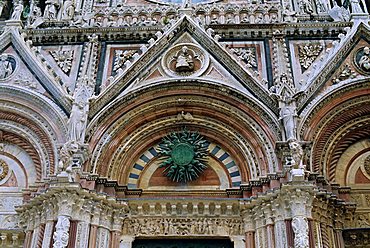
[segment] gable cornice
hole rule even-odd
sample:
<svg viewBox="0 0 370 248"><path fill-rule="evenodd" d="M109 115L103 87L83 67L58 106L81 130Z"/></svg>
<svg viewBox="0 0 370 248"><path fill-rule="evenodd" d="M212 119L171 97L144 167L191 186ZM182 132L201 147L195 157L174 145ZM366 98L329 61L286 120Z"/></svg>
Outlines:
<svg viewBox="0 0 370 248"><path fill-rule="evenodd" d="M363 35L365 37L370 37L370 26L361 22L353 27L342 41L336 45L340 47L334 47L335 50L331 51L328 58L323 62L322 67L320 66L315 72L317 73L312 78L312 80L304 90L304 94L302 94L298 100L298 111L300 112L319 94L321 90L325 85L333 73L350 52L356 45Z"/></svg>
<svg viewBox="0 0 370 248"><path fill-rule="evenodd" d="M23 61L28 61L25 63L29 69L37 78L39 82L46 90L50 94L52 98L63 110L67 114L69 114L72 106L70 100L64 96L66 95L61 88L62 87L58 87L59 82L55 82L49 74L47 70L41 63L34 53L24 40L18 28L11 27L0 36L0 50L4 50L7 46L12 45Z"/></svg>
<svg viewBox="0 0 370 248"><path fill-rule="evenodd" d="M125 89L129 86L132 81L144 70L146 66L152 62L175 41L184 33L188 32L200 45L226 68L234 68L228 71L245 87L246 87L257 100L263 103L273 112L277 115L277 105L274 99L270 97L267 89L266 89L260 84L242 67L238 63L223 47L204 30L187 16L185 15L149 47L147 51L142 54L138 60L134 61L132 65L121 75L117 77L107 89L96 98L92 100L90 107L89 117L92 118Z"/></svg>

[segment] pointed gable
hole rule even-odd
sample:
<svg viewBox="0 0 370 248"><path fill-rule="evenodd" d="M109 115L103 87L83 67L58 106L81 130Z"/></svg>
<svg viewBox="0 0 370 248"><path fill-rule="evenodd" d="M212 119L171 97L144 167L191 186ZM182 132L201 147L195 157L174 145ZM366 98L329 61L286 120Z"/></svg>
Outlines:
<svg viewBox="0 0 370 248"><path fill-rule="evenodd" d="M148 40L149 46L141 45L140 50L132 55L132 59L127 60L124 64L119 73L113 77L109 78L109 86L92 102L91 107L90 118L98 112L107 104L118 96L126 93L145 81L166 79L167 78L175 79L196 80L201 77L204 78L214 79L216 75L224 75L220 78L228 78L227 85L238 89L248 95L252 96L273 111L277 112L275 101L269 95L267 88L260 83L257 78L253 76L251 71L242 66L239 61L226 50L225 46L218 43L218 36L211 37L212 29L207 32L185 15L176 22L173 26L163 33L159 32L156 34L157 40L152 39ZM188 75L185 73L177 73L175 66L175 58L178 58L181 49L188 49L194 61L194 71Z"/></svg>
<svg viewBox="0 0 370 248"><path fill-rule="evenodd" d="M369 74L364 73L358 65L359 56L363 53L365 47L370 47L370 26L361 22L352 27L352 30L346 30L348 31L346 35L340 35L341 40L339 43L334 41L334 46L330 49L321 61L315 66L315 70L312 71L312 75L308 80L307 87L303 91L304 93L299 100L299 109L303 109L315 96L335 85L341 82L347 82L347 80L351 80L357 78L363 78L369 76Z"/></svg>
<svg viewBox="0 0 370 248"><path fill-rule="evenodd" d="M30 89L45 95L50 98L55 102L67 113L68 113L71 107L70 101L65 97L66 93L62 88L61 79L54 72L42 56L40 56L36 48L34 48L30 42L25 41L17 28L11 27L0 36L0 48L1 54L5 54L8 55L14 59L14 69L19 71L7 79L5 83L13 84Z"/></svg>

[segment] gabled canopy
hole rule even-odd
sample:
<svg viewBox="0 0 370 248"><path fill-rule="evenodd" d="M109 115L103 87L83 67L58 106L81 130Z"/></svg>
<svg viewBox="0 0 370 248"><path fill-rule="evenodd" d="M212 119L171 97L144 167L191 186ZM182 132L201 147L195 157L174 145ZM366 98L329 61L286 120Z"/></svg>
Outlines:
<svg viewBox="0 0 370 248"><path fill-rule="evenodd" d="M92 118L99 112L109 103L110 103L120 95L135 82L140 74L145 71L169 49L173 46L176 42L184 33L188 33L202 48L228 71L234 79L242 85L247 93L258 102L265 106L273 112L277 113L277 105L274 100L269 95L268 90L263 87L252 75L239 64L235 58L230 55L223 46L216 41L217 35L213 38L204 30L192 20L188 16L184 15L168 30L164 34L157 35L161 37L151 44L147 51L143 52L137 60L131 64L127 70L115 78L109 87L94 100L91 103L89 116ZM183 79L192 80L190 76Z"/></svg>

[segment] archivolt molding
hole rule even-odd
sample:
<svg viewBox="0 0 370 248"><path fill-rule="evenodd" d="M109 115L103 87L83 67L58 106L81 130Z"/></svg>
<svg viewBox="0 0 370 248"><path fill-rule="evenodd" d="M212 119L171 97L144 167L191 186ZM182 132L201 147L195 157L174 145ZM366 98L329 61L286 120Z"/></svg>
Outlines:
<svg viewBox="0 0 370 248"><path fill-rule="evenodd" d="M54 169L57 165L58 161L58 144L64 142L66 138L67 130L66 124L67 118L61 109L49 99L34 92L29 92L28 90L14 86L1 86L2 94L2 98L0 102L0 118L4 124L3 129L21 136L29 142L33 148L37 150L36 155L33 159L40 156L41 161L35 160L35 165L38 171L38 179L40 179L54 173Z"/></svg>
<svg viewBox="0 0 370 248"><path fill-rule="evenodd" d="M309 130L309 125L312 124L313 120L318 114L325 106L329 106L329 104L335 102L337 105L341 103L334 101L339 98L341 102L353 98L363 95L370 95L370 79L362 79L351 82L342 82L338 84L334 85L330 87L319 95L314 99L300 112L301 121L298 127L298 132L301 138L301 139L305 140L309 139L307 131Z"/></svg>
<svg viewBox="0 0 370 248"><path fill-rule="evenodd" d="M9 138L16 139L16 141L12 143L1 144L0 154L7 158L11 161L14 161L16 165L9 166L9 177L14 171L17 181L17 186L23 188L27 188L27 186L35 183L39 174L37 170L36 164L34 162L34 153L28 151L33 148L24 144L20 138L10 134L7 140L9 140ZM5 183L7 179L1 181Z"/></svg>
<svg viewBox="0 0 370 248"><path fill-rule="evenodd" d="M54 154L50 154L47 147L44 144L37 134L36 134L30 129L25 126L9 121L4 120L0 120L0 123L2 130L16 134L17 134L24 139L28 141L31 145L37 152L40 159L41 164L41 168L36 168L38 180L44 177L55 171L52 165L55 160Z"/></svg>
<svg viewBox="0 0 370 248"><path fill-rule="evenodd" d="M332 134L328 139L322 151L326 151L322 156L318 156L320 161L314 163L314 166L324 165L327 168L324 168L325 173L327 173L327 178L331 181L335 181L335 177L337 166L338 161L346 149L352 144L357 141L370 136L370 116L365 117L360 117L348 122L339 129L332 133ZM316 157L315 155L312 157Z"/></svg>
<svg viewBox="0 0 370 248"><path fill-rule="evenodd" d="M3 85L1 87L1 94L0 109L12 109L16 113L23 113L35 122L44 127L45 131L49 133L53 140L57 141L61 143L65 141L65 138L67 134L67 122L68 118L61 108L52 101L39 93L15 86ZM31 110L30 107L36 108ZM50 131L54 129L54 133ZM37 110L36 107L41 107Z"/></svg>
<svg viewBox="0 0 370 248"><path fill-rule="evenodd" d="M242 168L242 177L244 181L250 179L245 177L248 175L253 178L257 178L260 174L265 173L267 169L258 161L255 150L247 140L242 137L237 137L235 131L231 131L231 127L221 125L213 120L199 120L195 119L193 123L192 122L188 123L185 122L182 124L201 129L207 129L207 134L214 133L213 135L219 138L218 142L231 143L235 143L236 148L233 149L242 151L242 154L238 154L239 161L241 167L247 165L248 169ZM170 130L178 124L176 116L171 117L163 119L159 121L159 125L155 125L155 123L149 123L136 132L134 135L129 137L125 140L128 143L122 142L121 146L116 150L110 163L111 170L110 172L110 176L122 174L122 175L127 175L121 171L129 171L131 168L121 168L127 165L122 161L125 160L125 149L129 150L130 145L129 143L131 139L136 140L141 140L144 138L148 139L153 135L164 132L165 129ZM132 160L129 167L132 167ZM133 149L135 147L133 143L132 145ZM137 156L141 154L135 154Z"/></svg>
<svg viewBox="0 0 370 248"><path fill-rule="evenodd" d="M252 118L243 112L225 103L216 100L197 96L193 97L180 95L177 97L170 97L154 100L146 105L138 107L124 115L120 116L107 130L101 132L97 140L91 140L97 143L93 153L92 164L94 167L93 171L98 173L97 168L103 164L109 163L111 168L115 165L116 161L123 163L123 159L128 156L127 152L135 146L138 146L137 140L148 140L152 141L154 135L165 127L169 129L178 127L179 121L177 116L181 109L187 110L190 105L193 116L193 120L189 122L183 121L179 124L186 125L190 125L197 129L196 127L216 133L233 143L239 148L235 150L236 154L243 150L244 157L242 161L249 160L249 164L254 165L250 173L252 178L256 178L260 175L265 173L277 171L277 159L269 154L274 154L274 139L268 133L266 134L264 128ZM258 152L251 145L262 144L263 149ZM109 175L117 175L118 171L109 170ZM138 150L147 149L147 147L137 147L133 150ZM131 133L127 136L121 137L121 133ZM146 124L141 125L144 116ZM260 168L256 165L266 164ZM270 168L264 168L267 163ZM220 138L219 143L225 142ZM105 159L100 155L105 154ZM233 115L235 119L229 118ZM266 159L264 162L260 159ZM106 171L102 173L107 175Z"/></svg>
<svg viewBox="0 0 370 248"><path fill-rule="evenodd" d="M139 88L127 94L121 96L113 101L94 116L90 116L92 119L88 127L88 132L90 136L100 128L101 124L115 117L118 113L122 113L122 109L116 106L126 106L134 108L140 104L146 102L150 99L173 95L190 95L211 97L231 104L246 112L252 111L266 124L266 130L274 132L269 136L280 137L281 135L280 125L275 113L270 110L261 102L251 96L225 85L220 86L220 84L213 80L196 78L197 79L168 79L153 83ZM133 103L137 105L132 106Z"/></svg>
<svg viewBox="0 0 370 248"><path fill-rule="evenodd" d="M336 166L339 158L346 148L357 140L366 137L368 134L369 116L370 110L368 89L355 90L338 95L334 97L327 97L330 99L324 99L305 121L305 128L311 132L305 132L301 125L300 133L304 140L313 140L311 163L313 171L323 173L332 181L335 179ZM313 113L317 118L311 120ZM334 104L331 107L330 103Z"/></svg>
<svg viewBox="0 0 370 248"><path fill-rule="evenodd" d="M2 153L6 156L11 156L15 161L15 159L19 160L21 165L25 167L23 169L27 179L27 183L28 185L33 183L40 179L42 174L42 169L40 157L37 150L32 146L32 144L23 138L13 133L7 132L2 133L2 139L0 145L0 153Z"/></svg>

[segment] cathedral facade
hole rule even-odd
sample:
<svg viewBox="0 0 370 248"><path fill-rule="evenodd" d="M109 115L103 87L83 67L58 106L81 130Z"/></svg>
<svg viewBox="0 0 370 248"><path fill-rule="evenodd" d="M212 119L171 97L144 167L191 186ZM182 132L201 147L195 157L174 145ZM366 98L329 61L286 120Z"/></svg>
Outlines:
<svg viewBox="0 0 370 248"><path fill-rule="evenodd" d="M148 247L301 248L370 248L370 3L365 0L129 0L0 0L0 246L32 248L144 248Z"/></svg>

